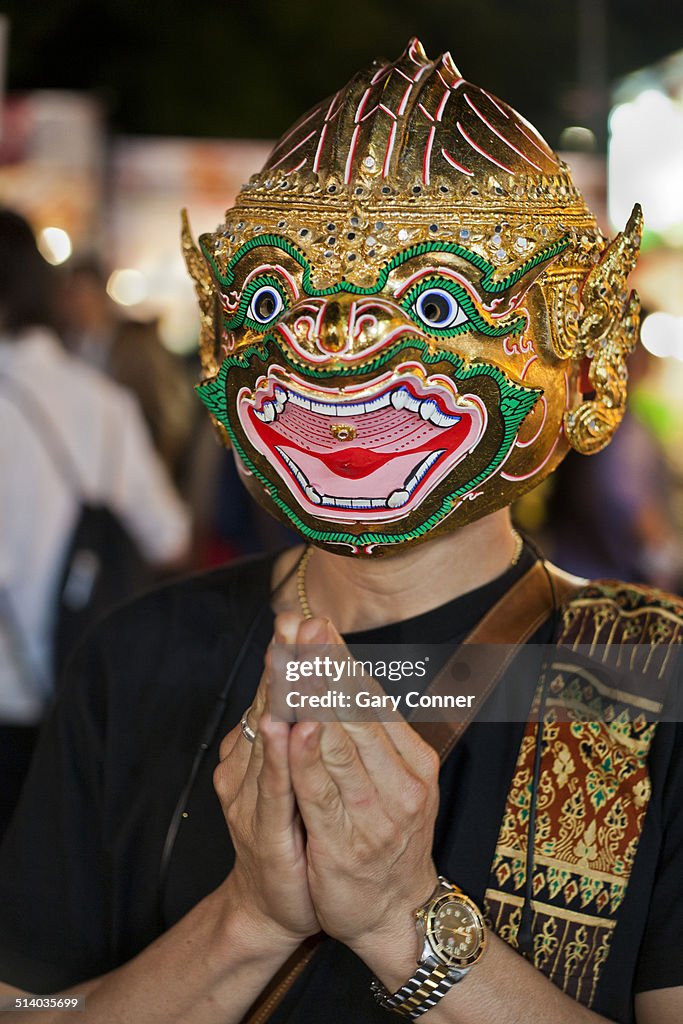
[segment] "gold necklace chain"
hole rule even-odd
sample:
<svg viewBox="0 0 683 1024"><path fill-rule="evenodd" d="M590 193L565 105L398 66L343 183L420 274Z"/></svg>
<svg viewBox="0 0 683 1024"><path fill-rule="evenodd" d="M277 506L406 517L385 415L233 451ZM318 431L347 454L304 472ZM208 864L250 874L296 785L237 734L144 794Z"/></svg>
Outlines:
<svg viewBox="0 0 683 1024"><path fill-rule="evenodd" d="M308 563L312 553L313 549L312 545L307 545L299 560L296 576L297 588L300 608L304 618L309 619L314 618L308 601L306 590L306 575Z"/></svg>
<svg viewBox="0 0 683 1024"><path fill-rule="evenodd" d="M524 545L524 539L517 531L513 529L513 535L515 539L515 547L509 568L515 567L519 561L521 557Z"/></svg>
<svg viewBox="0 0 683 1024"><path fill-rule="evenodd" d="M299 560L296 575L296 580L298 596L301 613L305 619L310 619L314 617L308 600L306 588L306 577L308 564L313 550L313 545L307 545ZM523 550L524 542L523 538L517 531L513 531L515 542L515 547L510 564L510 568L514 567L519 561Z"/></svg>

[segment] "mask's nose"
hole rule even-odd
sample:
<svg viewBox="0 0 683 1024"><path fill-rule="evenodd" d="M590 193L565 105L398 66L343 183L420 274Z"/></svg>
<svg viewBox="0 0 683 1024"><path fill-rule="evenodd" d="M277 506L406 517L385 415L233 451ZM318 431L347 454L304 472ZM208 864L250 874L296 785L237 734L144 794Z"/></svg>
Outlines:
<svg viewBox="0 0 683 1024"><path fill-rule="evenodd" d="M318 342L321 349L330 353L338 353L344 349L352 321L352 314L353 302L341 302L337 299L327 300L323 308L319 331Z"/></svg>
<svg viewBox="0 0 683 1024"><path fill-rule="evenodd" d="M281 335L297 350L314 358L316 362L346 360L357 358L370 350L377 351L406 334L419 334L417 327L400 306L391 300L374 296L358 296L344 292L323 298L302 298L281 317L278 326Z"/></svg>

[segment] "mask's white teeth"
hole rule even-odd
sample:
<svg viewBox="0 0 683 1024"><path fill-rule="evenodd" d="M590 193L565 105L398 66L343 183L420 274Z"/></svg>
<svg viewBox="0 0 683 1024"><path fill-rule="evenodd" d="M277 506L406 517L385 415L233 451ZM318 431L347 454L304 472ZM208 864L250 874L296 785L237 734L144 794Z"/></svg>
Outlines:
<svg viewBox="0 0 683 1024"><path fill-rule="evenodd" d="M270 422L282 413L288 400L295 405L322 416L337 417L359 416L391 406L398 411L405 409L419 414L422 419L442 428L449 428L460 421L460 415L441 412L437 402L433 398L419 399L413 396L407 388L402 386L364 402L323 402L307 398L293 390L288 392L276 385L273 402L264 402L261 409L255 413L264 422Z"/></svg>
<svg viewBox="0 0 683 1024"><path fill-rule="evenodd" d="M276 417L276 408L273 402L269 401L265 401L260 410L254 410L256 415L262 422L269 423L274 421Z"/></svg>
<svg viewBox="0 0 683 1024"><path fill-rule="evenodd" d="M391 403L394 408L398 410L405 408L407 400L409 396L407 389L403 388L399 388L391 392Z"/></svg>
<svg viewBox="0 0 683 1024"><path fill-rule="evenodd" d="M386 508L386 503L384 499L374 498L342 498L330 496L323 496L322 500L326 506L341 508L363 510L368 510L374 508Z"/></svg>
<svg viewBox="0 0 683 1024"><path fill-rule="evenodd" d="M399 508L406 504L410 497L409 491L404 489L397 489L388 498L386 503L389 508Z"/></svg>
<svg viewBox="0 0 683 1024"><path fill-rule="evenodd" d="M309 485L309 481L294 461L285 453L281 447L275 445L275 449L282 458L290 471L305 492Z"/></svg>
<svg viewBox="0 0 683 1024"><path fill-rule="evenodd" d="M388 498L362 498L340 497L322 494L311 484L294 460L289 457L281 447L275 445L275 448L300 486L307 498L312 504L354 510L367 510L385 508L395 509L403 507L407 502L420 481L446 450L439 450L432 453L422 461L402 488L393 491Z"/></svg>
<svg viewBox="0 0 683 1024"><path fill-rule="evenodd" d="M289 396L289 401L294 404L306 409L310 410L312 403L307 399L297 393L293 391L290 391Z"/></svg>
<svg viewBox="0 0 683 1024"><path fill-rule="evenodd" d="M279 415L283 410L288 399L288 393L282 388L276 385L274 392L275 397L274 402L277 414Z"/></svg>
<svg viewBox="0 0 683 1024"><path fill-rule="evenodd" d="M346 404L336 407L337 414L340 415L350 416L355 415L362 415L367 411L364 403L355 403L353 404Z"/></svg>
<svg viewBox="0 0 683 1024"><path fill-rule="evenodd" d="M430 422L438 426L447 427L453 426L461 420L461 416L455 414L455 416L444 414L437 408L435 412L430 417Z"/></svg>
<svg viewBox="0 0 683 1024"><path fill-rule="evenodd" d="M382 408L388 407L390 403L390 394L386 393L380 395L375 398L368 401L364 404L367 412L375 411Z"/></svg>
<svg viewBox="0 0 683 1024"><path fill-rule="evenodd" d="M432 399L421 401L420 410L420 415L423 420L430 421L433 415L438 409L436 402Z"/></svg>
<svg viewBox="0 0 683 1024"><path fill-rule="evenodd" d="M443 449L431 453L419 464L405 484L406 489L410 494L414 490L430 469L447 450Z"/></svg>
<svg viewBox="0 0 683 1024"><path fill-rule="evenodd" d="M413 396L408 389L403 386L391 392L391 404L398 410L405 408L414 412L419 412L422 402Z"/></svg>
<svg viewBox="0 0 683 1024"><path fill-rule="evenodd" d="M425 399L420 406L420 415L422 419L440 427L450 427L459 422L461 418L459 415L452 415L442 413L437 403L434 399Z"/></svg>

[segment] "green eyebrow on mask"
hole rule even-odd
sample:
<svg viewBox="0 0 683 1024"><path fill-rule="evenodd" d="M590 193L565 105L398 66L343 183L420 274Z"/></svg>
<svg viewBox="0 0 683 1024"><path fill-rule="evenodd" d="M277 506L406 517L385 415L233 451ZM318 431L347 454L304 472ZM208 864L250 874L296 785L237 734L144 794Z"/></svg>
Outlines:
<svg viewBox="0 0 683 1024"><path fill-rule="evenodd" d="M324 297L344 292L364 296L376 294L385 287L389 274L407 261L416 257L436 253L446 253L460 257L482 272L481 288L492 295L504 292L515 284L535 267L556 257L570 244L570 237L568 233L530 258L523 264L500 281L492 280L497 268L478 254L454 243L439 241L427 241L405 249L393 256L382 268L374 285L361 286L343 279L328 288L317 289L311 282L311 265L303 253L282 235L265 233L258 235L243 244L230 259L224 273L221 272L207 246L206 241L211 235L200 235L199 244L216 280L222 288L229 289L234 283L236 266L245 255L259 247L277 248L284 252L303 268L303 288L310 297Z"/></svg>

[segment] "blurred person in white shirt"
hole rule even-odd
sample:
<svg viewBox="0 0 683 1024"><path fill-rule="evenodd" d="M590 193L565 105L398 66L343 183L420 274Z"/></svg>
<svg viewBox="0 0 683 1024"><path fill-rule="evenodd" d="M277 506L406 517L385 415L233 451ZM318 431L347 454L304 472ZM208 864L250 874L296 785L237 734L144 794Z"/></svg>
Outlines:
<svg viewBox="0 0 683 1024"><path fill-rule="evenodd" d="M53 692L52 639L57 592L68 547L83 501L108 507L119 518L144 557L154 567L181 565L189 547L189 517L154 449L134 396L65 351L52 327L53 272L38 253L30 226L11 210L0 211L0 521L0 672L0 833L3 825L3 802L8 813L27 764L40 721ZM77 493L55 457L55 449L64 453L79 478L81 493Z"/></svg>

